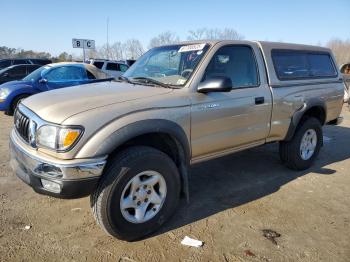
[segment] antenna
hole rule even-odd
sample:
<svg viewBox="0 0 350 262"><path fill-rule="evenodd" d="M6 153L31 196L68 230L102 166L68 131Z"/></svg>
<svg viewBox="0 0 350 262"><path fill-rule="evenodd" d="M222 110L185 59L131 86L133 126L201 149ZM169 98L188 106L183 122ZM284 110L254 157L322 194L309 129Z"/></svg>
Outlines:
<svg viewBox="0 0 350 262"><path fill-rule="evenodd" d="M107 17L107 59L109 59L109 17Z"/></svg>

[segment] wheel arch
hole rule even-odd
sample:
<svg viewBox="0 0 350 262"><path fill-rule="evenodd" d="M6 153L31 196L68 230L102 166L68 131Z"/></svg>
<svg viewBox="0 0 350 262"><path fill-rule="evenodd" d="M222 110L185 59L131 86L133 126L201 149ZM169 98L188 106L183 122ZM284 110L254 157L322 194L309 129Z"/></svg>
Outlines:
<svg viewBox="0 0 350 262"><path fill-rule="evenodd" d="M96 151L96 155L107 155L111 156L130 146L140 145L153 147L167 154L175 163L178 168L181 178L181 183L182 193L186 196L187 200L189 199L188 170L191 155L189 142L185 132L181 126L174 122L168 120L158 119L153 119L149 120L141 120L125 126L111 134L108 138L103 141Z"/></svg>
<svg viewBox="0 0 350 262"><path fill-rule="evenodd" d="M303 107L296 111L293 115L291 119L291 122L286 136L284 140L287 141L291 140L301 120L305 117L313 117L319 120L322 126L326 123L327 116L326 113L327 111L325 102L320 99L312 99L304 103Z"/></svg>
<svg viewBox="0 0 350 262"><path fill-rule="evenodd" d="M14 113L13 106L14 108L14 104L17 100L17 99L21 97L26 98L34 94L31 94L33 93L22 91L24 92L17 92L11 96L11 97L8 103L8 110L7 110L9 114L13 114Z"/></svg>

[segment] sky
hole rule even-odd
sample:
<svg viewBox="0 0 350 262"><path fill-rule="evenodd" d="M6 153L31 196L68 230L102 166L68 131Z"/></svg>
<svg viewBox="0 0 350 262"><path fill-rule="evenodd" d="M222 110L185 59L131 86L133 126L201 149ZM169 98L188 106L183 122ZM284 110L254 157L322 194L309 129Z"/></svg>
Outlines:
<svg viewBox="0 0 350 262"><path fill-rule="evenodd" d="M107 18L109 18L109 44L118 41L123 42L131 38L139 39L146 49L151 38L165 31L175 32L182 40L186 40L188 31L204 27L221 29L232 28L249 40L262 40L324 45L331 38L350 39L350 0L295 0L291 1L279 0L242 0L210 0L191 1L175 0L170 1L162 0L101 0L97 1L85 0L0 0L0 46L4 46L50 52L54 56L64 51L78 55L83 51L72 48L72 38L81 38L92 39L96 41L96 46L101 46L106 43L107 33Z"/></svg>

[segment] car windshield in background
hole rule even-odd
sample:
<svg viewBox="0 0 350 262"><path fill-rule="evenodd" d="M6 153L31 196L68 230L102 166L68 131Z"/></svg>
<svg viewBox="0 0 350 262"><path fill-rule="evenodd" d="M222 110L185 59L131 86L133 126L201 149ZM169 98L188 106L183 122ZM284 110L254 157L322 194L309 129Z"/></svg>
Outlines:
<svg viewBox="0 0 350 262"><path fill-rule="evenodd" d="M131 81L139 81L142 79L152 79L161 83L171 86L183 86L190 77L198 64L205 54L209 47L209 44L191 44L187 45L176 45L153 48L136 61L124 75L126 77Z"/></svg>
<svg viewBox="0 0 350 262"><path fill-rule="evenodd" d="M24 78L23 77L23 81L33 81L38 80L41 76L43 71L45 71L50 67L44 66L42 67L41 67L37 69L28 75Z"/></svg>

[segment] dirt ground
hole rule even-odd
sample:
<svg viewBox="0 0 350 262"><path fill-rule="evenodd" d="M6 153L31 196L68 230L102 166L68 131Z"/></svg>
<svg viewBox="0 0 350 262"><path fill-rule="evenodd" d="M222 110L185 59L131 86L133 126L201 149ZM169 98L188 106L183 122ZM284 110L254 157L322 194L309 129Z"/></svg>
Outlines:
<svg viewBox="0 0 350 262"><path fill-rule="evenodd" d="M277 143L257 148L194 166L191 170L190 205L182 201L174 217L158 232L144 240L131 243L120 241L106 235L95 223L90 211L89 198L74 200L61 200L37 194L12 174L9 166L8 149L8 138L13 118L1 114L0 119L0 261L195 261L350 261L350 113L348 108L344 106L343 113L345 120L341 126L328 126L324 128L325 144L313 168L304 172L290 171L280 164ZM186 235L206 242L202 248L185 247L179 243ZM270 229L280 234L275 243L263 236L263 229ZM32 227L26 230L26 226Z"/></svg>

